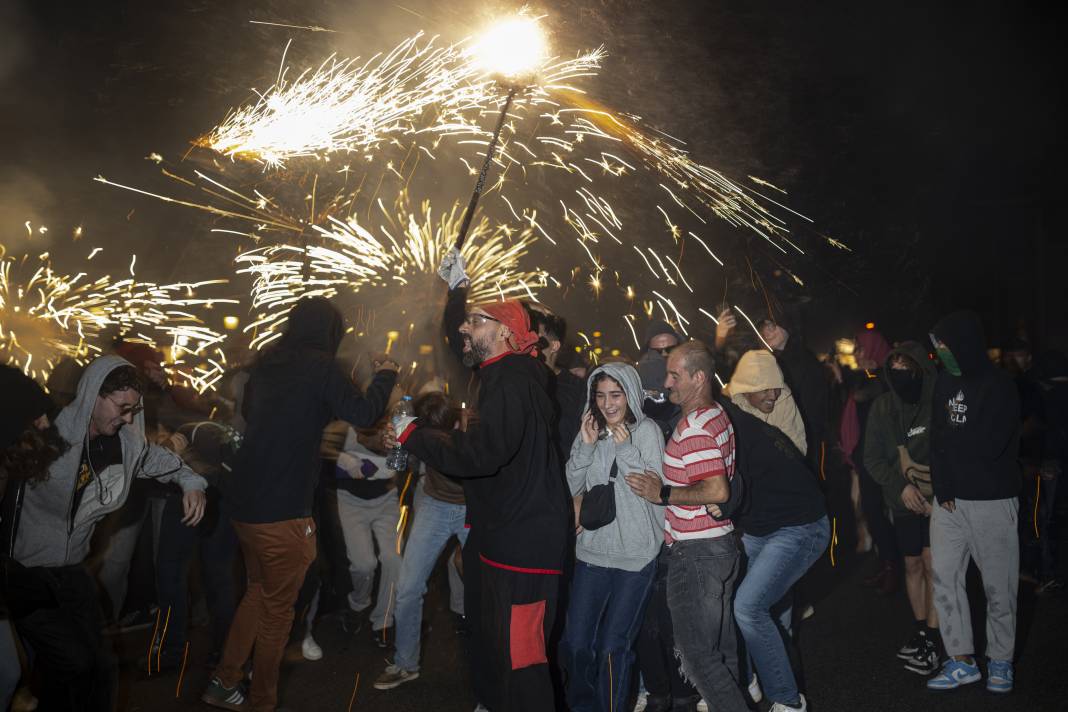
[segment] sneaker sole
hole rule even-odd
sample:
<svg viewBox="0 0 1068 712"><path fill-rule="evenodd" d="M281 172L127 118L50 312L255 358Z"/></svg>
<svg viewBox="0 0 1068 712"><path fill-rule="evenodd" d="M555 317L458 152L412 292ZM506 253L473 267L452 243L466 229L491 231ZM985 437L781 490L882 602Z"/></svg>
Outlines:
<svg viewBox="0 0 1068 712"><path fill-rule="evenodd" d="M928 668L923 668L909 664L905 664L904 669L910 672L925 676L929 676L938 671L939 666L936 666Z"/></svg>
<svg viewBox="0 0 1068 712"><path fill-rule="evenodd" d="M243 712L249 708L245 704L237 705L212 698L206 694L201 696L201 701L206 704L213 707L230 710L235 710L239 712Z"/></svg>
<svg viewBox="0 0 1068 712"><path fill-rule="evenodd" d="M377 682L372 686L376 689L381 690L388 690L393 689L407 682L413 681L419 677L419 672L414 672L403 678L392 682L382 683Z"/></svg>
<svg viewBox="0 0 1068 712"><path fill-rule="evenodd" d="M896 655L897 658L906 662L912 659L913 655L918 652L918 648L909 652L906 652L899 650Z"/></svg>
<svg viewBox="0 0 1068 712"><path fill-rule="evenodd" d="M1007 694L1012 692L1013 688L1011 684L1006 687L999 687L991 686L989 683L986 687L987 691L996 694Z"/></svg>
<svg viewBox="0 0 1068 712"><path fill-rule="evenodd" d="M980 675L972 679L956 680L957 684L953 686L940 687L932 686L929 683L926 689L934 691L952 691L960 688L964 686L978 682L982 679Z"/></svg>

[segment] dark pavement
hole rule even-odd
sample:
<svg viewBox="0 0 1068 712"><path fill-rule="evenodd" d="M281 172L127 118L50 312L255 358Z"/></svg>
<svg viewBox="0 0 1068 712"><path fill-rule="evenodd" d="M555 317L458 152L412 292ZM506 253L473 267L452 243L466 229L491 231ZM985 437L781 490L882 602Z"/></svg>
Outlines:
<svg viewBox="0 0 1068 712"><path fill-rule="evenodd" d="M832 570L827 557L818 565L806 590L815 600L816 615L801 625L800 640L811 709L818 712L846 710L907 710L948 712L982 710L1056 710L1068 708L1068 668L1065 664L1065 639L1068 632L1068 595L1035 596L1031 584L1021 583L1016 691L1007 697L995 697L978 684L957 692L936 694L925 691L921 677L903 670L893 654L908 635L912 621L903 591L886 599L859 584L865 573L875 564L871 556L851 557L842 551L842 558ZM424 663L420 678L386 693L371 687L391 651L377 648L364 631L354 637L342 633L337 618L321 619L315 635L326 653L321 662L303 661L296 644L289 649L281 683L281 703L295 710L320 712L347 710L355 688L354 710L401 712L470 712L475 704L469 693L462 650L447 603L445 578L440 566L432 581L426 604L430 628L424 639ZM203 663L207 652L205 630L193 630L188 665L179 689L177 673L145 678L132 669L133 660L144 653L150 631L127 634L116 642L125 649L121 710L165 711L204 707L198 699L208 675Z"/></svg>

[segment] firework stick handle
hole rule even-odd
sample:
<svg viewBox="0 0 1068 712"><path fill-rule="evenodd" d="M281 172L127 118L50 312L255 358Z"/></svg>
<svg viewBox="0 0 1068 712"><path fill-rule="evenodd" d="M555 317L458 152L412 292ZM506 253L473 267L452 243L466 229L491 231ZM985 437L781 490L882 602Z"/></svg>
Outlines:
<svg viewBox="0 0 1068 712"><path fill-rule="evenodd" d="M486 155L479 174L473 194L465 211L455 245L458 249L462 247L465 240L486 179L489 168L492 162L501 131L509 109L519 87L514 86L509 89L506 99L487 149Z"/></svg>

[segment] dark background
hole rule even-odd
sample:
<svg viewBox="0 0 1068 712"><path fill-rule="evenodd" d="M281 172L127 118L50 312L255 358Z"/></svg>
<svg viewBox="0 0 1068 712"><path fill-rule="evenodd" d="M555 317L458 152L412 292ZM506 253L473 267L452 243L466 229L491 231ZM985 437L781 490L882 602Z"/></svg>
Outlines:
<svg viewBox="0 0 1068 712"><path fill-rule="evenodd" d="M1068 303L1062 272L1068 248L1058 212L1064 151L1063 23L1037 3L808 3L607 1L543 3L554 44L564 54L604 43L610 57L591 88L600 102L638 115L687 143L696 158L739 181L754 174L790 192L784 203L815 220L814 228L797 232L807 254L787 264L806 284L800 289L744 234L733 235L742 256L728 264L738 303L762 305L763 290L801 314L818 346L873 320L891 339L923 337L939 314L967 306L981 311L992 343L1023 331L1038 347L1065 346ZM72 270L92 246L102 245L119 271L137 251L140 276L157 280L227 276L235 246L210 235L211 217L92 183L95 174L150 189L159 169L142 158L155 151L170 157L182 155L189 142L273 80L285 42L293 37L290 65L316 64L333 50L349 56L385 49L421 28L455 41L510 6L461 2L380 3L271 1L37 2L5 3L0 11L0 132L6 139L0 171L0 241L12 252L48 249ZM563 309L579 328L616 327L622 307L608 298L585 314ZM250 18L343 29L336 35L249 25ZM815 237L815 231L844 241L853 252L841 252ZM26 237L25 220L51 228L47 236ZM81 223L86 237L72 243L70 230Z"/></svg>

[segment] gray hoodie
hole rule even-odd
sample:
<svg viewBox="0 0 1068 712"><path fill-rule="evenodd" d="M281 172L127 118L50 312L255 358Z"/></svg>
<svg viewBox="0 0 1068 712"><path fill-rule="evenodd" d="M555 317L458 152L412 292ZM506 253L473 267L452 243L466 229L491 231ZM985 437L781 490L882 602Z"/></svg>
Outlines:
<svg viewBox="0 0 1068 712"><path fill-rule="evenodd" d="M146 440L143 413L137 413L132 424L123 426L119 431L124 463L105 468L87 485L72 525L70 514L83 450L88 440L90 420L102 382L113 369L131 364L117 355L99 357L89 364L79 382L76 399L61 411L55 421L60 434L72 447L51 465L47 479L26 488L20 523L14 547L14 558L26 567L44 566L49 567L79 564L85 559L96 523L109 513L118 509L125 503L134 476L176 483L185 491L206 489L206 481L187 467L177 455Z"/></svg>
<svg viewBox="0 0 1068 712"><path fill-rule="evenodd" d="M642 413L644 394L638 373L632 365L621 363L607 363L594 370L587 381L587 395L597 374L604 372L623 386L630 411L638 420L628 428L632 434L629 441L619 445L610 437L590 445L584 442L580 433L574 441L566 468L566 475L572 496L584 493L596 485L608 483L613 459L618 463L615 490L616 519L609 524L594 531L583 531L577 536L576 555L578 560L593 565L620 569L634 572L642 569L656 557L664 540L664 507L652 504L634 494L623 478L629 473L653 470L659 475L662 470L664 439L659 427ZM584 415L589 409L588 401Z"/></svg>

